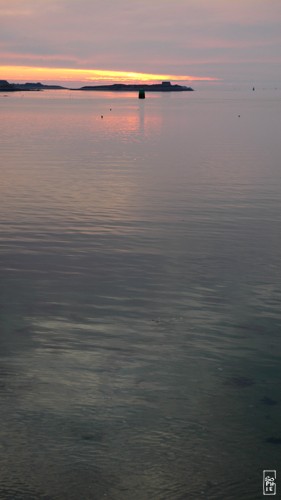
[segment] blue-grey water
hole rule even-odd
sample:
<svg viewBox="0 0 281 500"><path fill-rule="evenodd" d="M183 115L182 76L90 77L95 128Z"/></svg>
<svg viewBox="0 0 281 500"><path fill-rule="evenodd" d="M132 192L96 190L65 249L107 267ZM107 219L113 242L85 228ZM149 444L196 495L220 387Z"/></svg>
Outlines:
<svg viewBox="0 0 281 500"><path fill-rule="evenodd" d="M281 447L280 335L281 303L281 96L279 90L247 92L190 92L179 94L148 94L144 102L132 94L91 93L56 91L0 94L1 123L0 234L0 500L200 500L253 500L262 497L262 469L280 469Z"/></svg>

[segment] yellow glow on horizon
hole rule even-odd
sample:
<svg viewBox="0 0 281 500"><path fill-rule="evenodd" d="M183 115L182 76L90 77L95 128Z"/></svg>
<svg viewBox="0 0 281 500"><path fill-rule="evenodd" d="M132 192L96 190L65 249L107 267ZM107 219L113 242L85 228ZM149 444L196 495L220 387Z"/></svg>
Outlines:
<svg viewBox="0 0 281 500"><path fill-rule="evenodd" d="M1 76L2 79L11 80L21 80L30 81L47 80L67 81L78 80L88 82L96 81L94 82L113 81L117 83L126 82L148 82L169 80L172 81L185 81L189 82L194 81L217 81L217 78L209 77L203 77L188 75L155 74L132 72L94 69L93 70L87 69L57 68L22 66L0 66Z"/></svg>

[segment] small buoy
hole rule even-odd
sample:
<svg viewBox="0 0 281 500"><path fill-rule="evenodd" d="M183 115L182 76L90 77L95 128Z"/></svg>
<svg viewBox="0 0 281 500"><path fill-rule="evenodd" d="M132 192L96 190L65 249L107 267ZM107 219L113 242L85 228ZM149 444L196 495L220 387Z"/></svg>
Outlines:
<svg viewBox="0 0 281 500"><path fill-rule="evenodd" d="M139 89L139 99L145 99L145 92L142 88L140 91Z"/></svg>
<svg viewBox="0 0 281 500"><path fill-rule="evenodd" d="M110 111L112 111L112 108L110 108Z"/></svg>
<svg viewBox="0 0 281 500"><path fill-rule="evenodd" d="M103 115L101 115L101 118L103 118Z"/></svg>
<svg viewBox="0 0 281 500"><path fill-rule="evenodd" d="M237 116L240 118L240 115Z"/></svg>

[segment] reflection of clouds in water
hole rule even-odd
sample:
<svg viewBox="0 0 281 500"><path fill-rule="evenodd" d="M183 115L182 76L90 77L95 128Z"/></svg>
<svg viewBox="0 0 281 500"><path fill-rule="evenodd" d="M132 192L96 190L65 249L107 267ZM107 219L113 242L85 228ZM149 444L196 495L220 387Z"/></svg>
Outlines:
<svg viewBox="0 0 281 500"><path fill-rule="evenodd" d="M64 94L61 100L44 97L42 103L37 96L34 102L30 99L19 103L11 110L4 112L7 130L14 130L2 138L6 143L7 150L12 149L6 160L6 168L3 174L0 190L6 200L6 204L19 220L35 221L48 214L49 218L71 220L74 228L81 225L81 231L92 231L97 220L106 225L107 219L111 224L125 218L129 220L135 211L136 195L139 190L139 181L142 174L140 167L140 158L143 139L147 140L159 130L161 125L161 116L153 104L156 99L151 99L151 105L146 109L146 103L132 103L132 98L110 99L87 98L71 100ZM13 133L17 138L17 148L14 148ZM99 119L102 110L104 120Z"/></svg>
<svg viewBox="0 0 281 500"><path fill-rule="evenodd" d="M87 498L82 479L89 483L93 463L98 463L98 474L105 491L109 476L119 478L112 488L112 497L124 500L125 485L131 498L140 481L144 498L184 498L192 498L189 492L197 487L208 495L206 483L215 488L213 477L223 476L225 498L241 498L242 487L232 481L252 464L274 455L265 438L276 435L280 421L278 353L280 341L279 226L280 173L261 154L269 133L260 119L248 112L251 135L257 126L265 139L255 144L255 155L249 159L247 134L240 133L232 116L238 101L203 101L175 96L141 101L120 97L109 100L85 95L79 100L27 98L3 105L1 212L1 303L7 318L20 317L19 325L1 332L1 426L11 472L16 460L18 477L24 477L34 455L49 473L48 484L56 484L53 468L60 468L56 486L66 486L75 462L77 498ZM249 184L253 172L268 181ZM279 149L268 150L275 164ZM278 129L271 127L270 136L277 139ZM69 489L61 498L76 498ZM267 433L266 411L273 431ZM270 187L275 196L264 197ZM214 499L221 495L218 487Z"/></svg>

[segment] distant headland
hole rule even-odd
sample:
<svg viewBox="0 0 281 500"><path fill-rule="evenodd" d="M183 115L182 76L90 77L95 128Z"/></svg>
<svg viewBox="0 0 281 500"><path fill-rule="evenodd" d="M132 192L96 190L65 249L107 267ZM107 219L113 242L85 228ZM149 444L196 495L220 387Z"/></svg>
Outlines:
<svg viewBox="0 0 281 500"><path fill-rule="evenodd" d="M25 83L21 84L15 83L9 83L8 81L4 80L0 80L0 91L4 92L25 91L37 91L47 89L55 89L53 90L61 89L65 89L67 88L61 86L55 85L45 85L38 82L39 83Z"/></svg>
<svg viewBox="0 0 281 500"><path fill-rule="evenodd" d="M170 92L191 91L195 90L190 87L175 84L171 84L171 82L167 81L161 83L151 84L122 84L118 83L110 85L86 86L76 89L72 89L57 85L46 85L39 82L35 83L25 83L21 84L15 83L10 83L5 80L0 80L0 92L30 91L51 90L64 90L87 91L115 91L119 92L126 91L134 91L136 92L141 90L151 92Z"/></svg>

